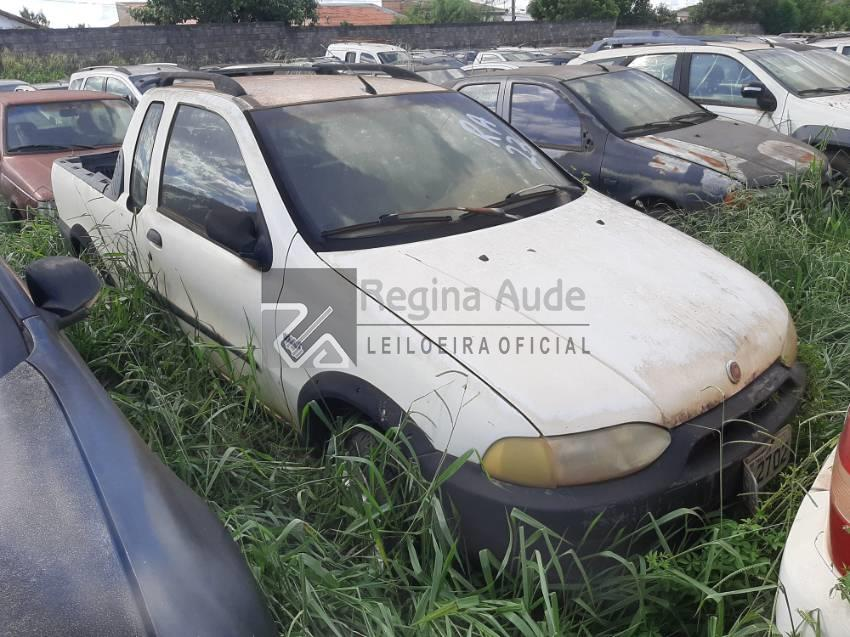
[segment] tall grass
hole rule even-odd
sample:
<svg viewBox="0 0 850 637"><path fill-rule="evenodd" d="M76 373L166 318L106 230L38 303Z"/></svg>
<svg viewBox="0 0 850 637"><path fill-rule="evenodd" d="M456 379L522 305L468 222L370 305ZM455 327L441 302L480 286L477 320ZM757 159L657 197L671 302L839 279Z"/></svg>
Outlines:
<svg viewBox="0 0 850 637"><path fill-rule="evenodd" d="M657 548L641 556L629 556L628 538L588 562L568 552L561 561L549 562L531 547L558 541L550 532L514 513L527 527L515 540L525 557L517 568L507 568L498 555L463 556L452 529L449 513L392 436L378 439L368 458L354 457L336 439L323 459L305 450L287 424L273 417L256 402L250 380L235 382L221 377L210 363L211 351L186 337L137 282L105 290L90 319L69 330L69 337L150 447L209 504L239 543L284 635L701 635L752 635L769 633L779 554L796 509L819 465L835 441L850 394L850 226L842 193L824 193L813 181L802 180L787 191L756 194L739 207L710 215L675 216L668 221L745 265L779 291L795 316L810 377L806 403L797 421L796 458L752 519L736 520L680 510L635 532L656 537ZM63 247L50 223L39 221L0 233L0 253L18 269L39 256L61 252ZM687 520L691 530L687 538L666 533L671 523ZM355 419L333 423L339 432L361 427ZM563 563L575 564L573 577L563 578Z"/></svg>

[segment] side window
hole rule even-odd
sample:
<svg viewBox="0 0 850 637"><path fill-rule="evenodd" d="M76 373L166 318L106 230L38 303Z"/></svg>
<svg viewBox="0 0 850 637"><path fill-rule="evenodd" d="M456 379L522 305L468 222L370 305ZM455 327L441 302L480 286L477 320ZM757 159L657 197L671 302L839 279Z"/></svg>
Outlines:
<svg viewBox="0 0 850 637"><path fill-rule="evenodd" d="M638 56L631 61L628 66L645 72L667 83L672 85L674 78L674 74L677 58L677 54L658 54Z"/></svg>
<svg viewBox="0 0 850 637"><path fill-rule="evenodd" d="M850 56L850 46L843 46L840 51L842 55L846 56Z"/></svg>
<svg viewBox="0 0 850 637"><path fill-rule="evenodd" d="M344 61L348 63L353 63L355 62L356 54L353 52L347 52L345 55L345 59Z"/></svg>
<svg viewBox="0 0 850 637"><path fill-rule="evenodd" d="M192 106L182 105L177 110L165 155L159 204L161 208L185 224L204 234L207 213L213 209L256 214L259 209L257 198L234 134L223 118L209 111Z"/></svg>
<svg viewBox="0 0 850 637"><path fill-rule="evenodd" d="M500 57L495 54L484 54L483 56L482 54L481 62L491 62L500 61Z"/></svg>
<svg viewBox="0 0 850 637"><path fill-rule="evenodd" d="M69 90L80 90L82 89L83 81L85 81L81 78L77 78L77 79L72 80L69 85Z"/></svg>
<svg viewBox="0 0 850 637"><path fill-rule="evenodd" d="M476 84L465 86L460 89L461 93L473 99L494 112L496 112L500 84L496 83L489 84Z"/></svg>
<svg viewBox="0 0 850 637"><path fill-rule="evenodd" d="M512 89L510 118L511 124L521 131L534 142L542 145L576 147L581 146L581 122L578 114L572 106L553 90L538 85L515 84Z"/></svg>
<svg viewBox="0 0 850 637"><path fill-rule="evenodd" d="M134 212L138 213L146 202L151 160L154 143L163 111L163 102L154 102L149 106L140 129L134 154L130 178L128 201L128 207Z"/></svg>
<svg viewBox="0 0 850 637"><path fill-rule="evenodd" d="M106 92L125 98L132 103L135 101L129 88L124 82L117 78L111 77L107 79L106 86Z"/></svg>
<svg viewBox="0 0 850 637"><path fill-rule="evenodd" d="M105 87L105 77L101 76L92 76L87 78L84 86L85 90L98 91L104 91Z"/></svg>
<svg viewBox="0 0 850 637"><path fill-rule="evenodd" d="M360 58L361 63L377 63L377 61L375 57L370 54L366 53L361 53L361 60Z"/></svg>
<svg viewBox="0 0 850 637"><path fill-rule="evenodd" d="M696 53L691 57L691 64L688 95L696 101L744 107L756 107L756 100L751 98L745 98L741 96L741 88L745 85L759 80L739 62L725 55Z"/></svg>

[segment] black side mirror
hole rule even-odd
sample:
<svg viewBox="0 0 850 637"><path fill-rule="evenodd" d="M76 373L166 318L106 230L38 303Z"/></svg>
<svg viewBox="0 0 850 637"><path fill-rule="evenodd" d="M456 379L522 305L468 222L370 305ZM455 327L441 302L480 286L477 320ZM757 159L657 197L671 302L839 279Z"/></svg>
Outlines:
<svg viewBox="0 0 850 637"><path fill-rule="evenodd" d="M271 266L270 259L266 258L265 242L261 240L261 233L258 227L256 214L236 210L229 208L214 208L207 213L205 227L208 238L239 255L243 259L263 270Z"/></svg>
<svg viewBox="0 0 850 637"><path fill-rule="evenodd" d="M57 256L43 258L30 264L25 271L25 280L34 304L42 310L54 316L56 327L61 329L82 320L99 295L101 282L90 268L80 260L71 257Z"/></svg>
<svg viewBox="0 0 850 637"><path fill-rule="evenodd" d="M741 91L741 97L748 99L755 99L758 106L761 110L771 112L776 110L777 106L777 101L774 95L760 82L753 82L742 86Z"/></svg>

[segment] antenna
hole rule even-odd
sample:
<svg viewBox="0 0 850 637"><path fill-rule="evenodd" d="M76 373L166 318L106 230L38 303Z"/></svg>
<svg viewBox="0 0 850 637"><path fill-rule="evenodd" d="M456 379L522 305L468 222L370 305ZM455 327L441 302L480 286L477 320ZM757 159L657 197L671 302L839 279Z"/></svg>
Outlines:
<svg viewBox="0 0 850 637"><path fill-rule="evenodd" d="M370 84L367 81L362 75L357 75L358 79L361 81L364 86L367 93L371 95L376 95L377 93L376 89Z"/></svg>

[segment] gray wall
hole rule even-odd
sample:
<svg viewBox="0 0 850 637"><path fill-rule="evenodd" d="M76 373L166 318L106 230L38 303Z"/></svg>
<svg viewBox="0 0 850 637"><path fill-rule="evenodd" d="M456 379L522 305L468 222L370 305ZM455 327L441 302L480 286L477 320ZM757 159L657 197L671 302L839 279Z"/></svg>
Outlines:
<svg viewBox="0 0 850 637"><path fill-rule="evenodd" d="M499 45L562 45L583 47L598 39L612 35L614 21L577 21L560 23L532 22L505 22L463 25L403 25L363 27L308 27L292 28L283 23L214 24L186 26L156 26L74 29L0 30L0 48L19 54L41 56L55 54L72 56L81 62L99 63L110 58L120 58L123 62L144 61L171 61L193 64L234 61L247 62L275 58L323 55L328 43L339 40L378 40L415 48L475 48ZM761 32L757 25L729 25L713 28L717 32ZM695 25L676 25L681 32L693 32Z"/></svg>
<svg viewBox="0 0 850 637"><path fill-rule="evenodd" d="M340 40L378 40L416 48L432 47L471 48L499 45L521 44L540 45L559 44L581 46L611 34L614 22L589 22L562 23L526 22L506 22L465 25L404 25L361 27L310 27L290 28L284 23L213 24L186 26L159 26L74 29L0 30L0 47L19 54L47 55L56 53L94 60L101 59L107 54L119 57L128 62L157 60L196 63L222 61L258 61L270 57L322 56L328 43Z"/></svg>

